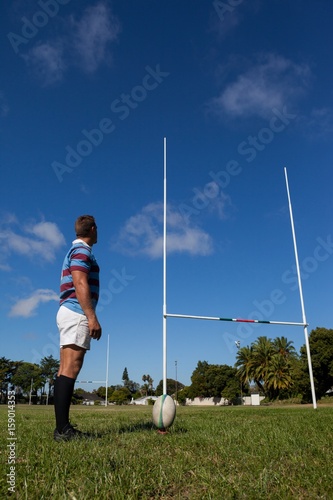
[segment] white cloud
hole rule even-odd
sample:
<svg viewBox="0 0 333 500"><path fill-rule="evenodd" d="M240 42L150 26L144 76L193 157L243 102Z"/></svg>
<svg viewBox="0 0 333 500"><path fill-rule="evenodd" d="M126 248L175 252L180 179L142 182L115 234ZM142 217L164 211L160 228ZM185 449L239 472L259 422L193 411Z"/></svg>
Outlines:
<svg viewBox="0 0 333 500"><path fill-rule="evenodd" d="M64 237L63 236L55 223L49 222L40 222L27 227L26 230L42 240L48 242L56 247L60 246L65 243Z"/></svg>
<svg viewBox="0 0 333 500"><path fill-rule="evenodd" d="M72 20L73 30L73 46L79 57L78 62L84 71L89 72L93 72L106 60L110 60L111 55L108 49L109 42L116 40L120 30L120 26L118 21L112 14L110 9L102 2L94 6L87 8L79 21Z"/></svg>
<svg viewBox="0 0 333 500"><path fill-rule="evenodd" d="M18 300L11 308L9 314L10 317L30 317L36 314L37 309L41 303L46 303L50 301L59 301L59 296L53 290L47 289L37 289L30 297L23 299Z"/></svg>
<svg viewBox="0 0 333 500"><path fill-rule="evenodd" d="M129 218L120 232L116 242L113 246L114 250L126 253L132 255L144 255L154 258L158 258L162 256L163 239L163 204L157 203L155 204L150 204L143 208L141 212ZM187 223L180 213L174 208L169 205L167 212L167 249L168 253L174 252L183 253L188 253L192 255L210 255L213 251L213 245L211 237L200 228L189 223Z"/></svg>
<svg viewBox="0 0 333 500"><path fill-rule="evenodd" d="M223 220L228 218L231 210L233 211L234 209L231 199L231 197L223 192L220 187L215 181L211 181L205 185L205 190L210 193L210 198L204 195L203 202L205 203L207 211L210 213L217 213L219 219ZM199 187L198 192L201 191Z"/></svg>
<svg viewBox="0 0 333 500"><path fill-rule="evenodd" d="M76 19L72 16L59 23L58 30L62 26L66 29L61 35L51 41L38 42L22 56L28 67L44 86L51 85L62 81L68 69L75 66L88 73L96 71L102 64L111 62L112 56L110 49L110 43L116 41L120 32L120 24L107 5L103 2L99 2L98 4L85 9L80 18Z"/></svg>
<svg viewBox="0 0 333 500"><path fill-rule="evenodd" d="M84 184L82 183L80 186L80 190L83 194L88 195L90 194L89 188Z"/></svg>
<svg viewBox="0 0 333 500"><path fill-rule="evenodd" d="M11 271L11 268L9 264L7 263L1 263L0 261L0 271L4 271L7 272Z"/></svg>
<svg viewBox="0 0 333 500"><path fill-rule="evenodd" d="M239 74L237 78L226 86L217 98L213 99L210 104L210 109L219 115L224 116L228 116L236 118L241 117L259 116L265 118L271 114L273 108L281 109L285 106L291 106L295 104L298 98L305 94L311 80L311 72L309 67L305 64L297 64L290 60L275 54L264 54L259 57L255 64L245 71Z"/></svg>
<svg viewBox="0 0 333 500"><path fill-rule="evenodd" d="M211 3L213 7L209 21L209 27L212 32L216 33L218 40L222 40L235 30L235 29L240 23L243 17L243 8L239 9L234 7L228 6L228 3L224 3L218 0Z"/></svg>
<svg viewBox="0 0 333 500"><path fill-rule="evenodd" d="M51 262L55 259L56 251L65 244L65 238L55 223L45 221L37 223L30 223L24 226L19 223L15 216L8 214L0 221L0 239L2 251L2 259L1 266L2 270L10 269L7 261L11 254L21 255L33 260L38 258L38 262L44 261Z"/></svg>
<svg viewBox="0 0 333 500"><path fill-rule="evenodd" d="M300 124L306 136L312 140L325 139L330 139L332 135L333 131L333 113L331 109L324 106L319 108L313 108L310 112L309 116L303 116L300 120Z"/></svg>
<svg viewBox="0 0 333 500"><path fill-rule="evenodd" d="M47 42L45 43L38 43L26 54L22 56L26 63L33 71L39 80L45 85L51 85L62 80L66 67L66 65L63 56L63 48L61 43L52 44Z"/></svg>

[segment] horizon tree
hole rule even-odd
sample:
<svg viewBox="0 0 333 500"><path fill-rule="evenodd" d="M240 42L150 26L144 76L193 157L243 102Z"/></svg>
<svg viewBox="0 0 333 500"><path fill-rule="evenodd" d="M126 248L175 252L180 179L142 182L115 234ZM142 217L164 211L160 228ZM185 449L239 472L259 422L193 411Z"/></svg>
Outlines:
<svg viewBox="0 0 333 500"><path fill-rule="evenodd" d="M250 383L253 378L252 368L253 366L253 346L246 346L238 349L237 353L235 366L238 368L237 375L243 387L247 385L250 386Z"/></svg>
<svg viewBox="0 0 333 500"><path fill-rule="evenodd" d="M60 361L56 359L51 355L50 356L42 358L40 363L41 375L46 383L48 384L47 404L53 390L56 376L60 365Z"/></svg>
<svg viewBox="0 0 333 500"><path fill-rule="evenodd" d="M178 392L179 391L180 391L186 386L180 382L173 379L171 379L167 378L167 394L171 396L176 393L176 387ZM163 379L161 379L155 390L155 395L158 396L163 395Z"/></svg>
<svg viewBox="0 0 333 500"><path fill-rule="evenodd" d="M37 393L39 389L42 389L43 385L43 379L41 369L39 365L27 362L22 362L18 367L16 371L11 380L11 384L20 389L22 394L27 396L32 389L36 398L37 398Z"/></svg>
<svg viewBox="0 0 333 500"><path fill-rule="evenodd" d="M273 340L263 336L259 336L254 343L249 346L239 349L236 359L237 375L243 383L251 383L252 380L264 396L270 399L276 399L282 394L286 395L290 394L295 384L293 376L298 357L292 341L288 341L287 337L279 337Z"/></svg>
<svg viewBox="0 0 333 500"><path fill-rule="evenodd" d="M293 385L293 381L290 368L290 365L286 359L282 355L278 354L273 356L270 362L267 374L266 375L265 385L267 386L267 390L271 399L276 399L279 395L281 391L287 390L291 389Z"/></svg>
<svg viewBox="0 0 333 500"><path fill-rule="evenodd" d="M284 358L288 359L292 358L297 357L297 354L292 341L288 341L287 337L281 336L283 337L278 337L273 340L273 344L275 352Z"/></svg>
<svg viewBox="0 0 333 500"><path fill-rule="evenodd" d="M11 385L11 380L17 369L20 364L24 362L20 361L13 361L5 357L1 357L0 360L0 403L7 401L8 387L10 383Z"/></svg>
<svg viewBox="0 0 333 500"><path fill-rule="evenodd" d="M187 397L192 399L195 397L221 397L223 392L227 389L228 395L231 396L231 392L234 398L239 390L238 383L235 382L237 371L234 367L224 364L225 365L210 364L206 361L199 361L196 368L193 372L191 378L191 385L186 390Z"/></svg>
<svg viewBox="0 0 333 500"><path fill-rule="evenodd" d="M261 336L253 343L253 353L252 372L254 381L260 389L265 395L268 395L267 386L265 383L267 379L267 375L269 370L269 366L274 353L274 349L272 341L265 336Z"/></svg>
<svg viewBox="0 0 333 500"><path fill-rule="evenodd" d="M314 382L315 387L316 397L320 398L325 396L326 392L333 387L333 329L327 329L322 327L318 327L309 333L309 342ZM311 399L310 382L307 355L305 344L301 348L301 362L302 360L304 379L307 381L305 390L307 399L310 401Z"/></svg>
<svg viewBox="0 0 333 500"><path fill-rule="evenodd" d="M136 393L140 390L140 384L130 379L129 376L126 366L123 372L122 378L124 386L125 387L130 391L132 395Z"/></svg>
<svg viewBox="0 0 333 500"><path fill-rule="evenodd" d="M128 381L129 381L129 377L127 367L125 367L123 373L122 378L124 385L125 387Z"/></svg>
<svg viewBox="0 0 333 500"><path fill-rule="evenodd" d="M146 396L148 396L150 391L150 395L152 395L153 391L153 380L152 378L149 374L141 376L144 383L143 387L146 392Z"/></svg>

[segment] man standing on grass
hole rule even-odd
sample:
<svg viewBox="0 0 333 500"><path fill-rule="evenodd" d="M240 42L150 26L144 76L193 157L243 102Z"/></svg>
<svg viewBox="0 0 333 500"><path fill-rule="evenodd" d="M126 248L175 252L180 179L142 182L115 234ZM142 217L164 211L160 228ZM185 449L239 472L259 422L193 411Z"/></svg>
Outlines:
<svg viewBox="0 0 333 500"><path fill-rule="evenodd" d="M94 217L89 214L78 217L75 223L75 230L77 238L73 243L64 260L61 274L60 293L60 305L57 315L57 323L60 335L60 366L54 386L54 401L56 424L54 435L55 441L66 441L82 436L81 432L75 429L69 422L69 411L75 382L83 364L85 354L90 348L91 338L98 340L101 338L102 330L95 311L99 295L99 267L92 251L92 246L97 243L97 227Z"/></svg>

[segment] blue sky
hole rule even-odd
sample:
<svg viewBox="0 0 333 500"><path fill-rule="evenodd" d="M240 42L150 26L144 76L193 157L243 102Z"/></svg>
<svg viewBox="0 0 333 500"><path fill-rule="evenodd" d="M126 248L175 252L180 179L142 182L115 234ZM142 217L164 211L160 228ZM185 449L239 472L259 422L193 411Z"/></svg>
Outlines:
<svg viewBox="0 0 333 500"><path fill-rule="evenodd" d="M58 356L58 335L55 322L61 265L66 251L74 237L73 226L77 216L86 213L96 216L100 238L93 250L101 268L101 293L98 315L103 328L103 340L93 343L79 378L83 380L105 380L107 335L110 339L109 384L119 384L125 366L131 379L141 383L143 374L151 374L156 386L162 376L162 272L163 138L167 137L168 205L167 313L289 321L302 321L283 167L287 166L309 331L318 326L332 328L333 239L331 221L333 204L332 197L333 74L331 64L333 4L327 1L242 0L179 2L128 1L18 0L1 4L0 142L1 182L0 232L1 240L1 356L35 362L48 355ZM299 327L211 322L168 318L168 377L174 378L176 360L178 380L187 385L198 361L234 365L236 353L235 339L248 346L261 334L272 338L285 335L298 349L304 344L304 331Z"/></svg>

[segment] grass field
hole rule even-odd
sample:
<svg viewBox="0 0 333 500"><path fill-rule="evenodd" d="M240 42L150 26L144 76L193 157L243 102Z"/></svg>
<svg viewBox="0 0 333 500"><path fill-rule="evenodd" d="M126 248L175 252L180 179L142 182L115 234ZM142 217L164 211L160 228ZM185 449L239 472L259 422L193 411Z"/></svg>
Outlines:
<svg viewBox="0 0 333 500"><path fill-rule="evenodd" d="M179 407L174 424L166 435L159 435L152 425L152 407L71 407L71 419L82 430L94 434L92 439L63 443L53 442L54 417L52 407L17 405L15 412L15 450L8 447L9 440L7 430L8 408L3 404L0 408L1 442L1 462L0 499L8 497L9 478L15 478L15 493L11 494L11 498L30 499L139 499L333 499L332 469L333 465L333 407L319 407L315 411L311 406L285 407ZM9 462L15 453L15 464L11 471Z"/></svg>

